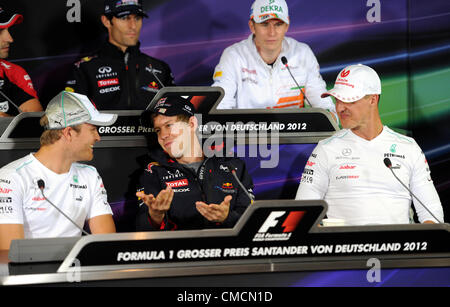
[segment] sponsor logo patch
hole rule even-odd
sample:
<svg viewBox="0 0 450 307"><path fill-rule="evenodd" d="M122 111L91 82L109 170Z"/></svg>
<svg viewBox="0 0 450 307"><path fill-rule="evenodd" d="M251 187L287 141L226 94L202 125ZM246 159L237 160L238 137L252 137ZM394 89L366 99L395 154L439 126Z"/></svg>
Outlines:
<svg viewBox="0 0 450 307"><path fill-rule="evenodd" d="M118 78L111 78L113 79L109 79L101 80L97 81L98 85L98 87L102 87L114 85L118 85L119 83L119 82Z"/></svg>
<svg viewBox="0 0 450 307"><path fill-rule="evenodd" d="M188 185L188 180L186 179L182 179L174 181L166 182L166 185L171 187L174 188L186 186Z"/></svg>

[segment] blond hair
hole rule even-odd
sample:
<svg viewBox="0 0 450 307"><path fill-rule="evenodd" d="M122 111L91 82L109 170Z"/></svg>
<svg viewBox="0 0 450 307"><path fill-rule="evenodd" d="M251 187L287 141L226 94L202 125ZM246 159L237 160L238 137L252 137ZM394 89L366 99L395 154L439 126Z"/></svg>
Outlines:
<svg viewBox="0 0 450 307"><path fill-rule="evenodd" d="M42 134L40 138L40 144L41 146L45 146L53 144L59 140L61 138L63 129L48 129L50 130L45 130ZM49 123L48 119L46 115L45 115L41 117L40 121L40 125L45 128L46 127L47 127ZM79 133L81 129L80 125L79 125L71 127L78 133Z"/></svg>

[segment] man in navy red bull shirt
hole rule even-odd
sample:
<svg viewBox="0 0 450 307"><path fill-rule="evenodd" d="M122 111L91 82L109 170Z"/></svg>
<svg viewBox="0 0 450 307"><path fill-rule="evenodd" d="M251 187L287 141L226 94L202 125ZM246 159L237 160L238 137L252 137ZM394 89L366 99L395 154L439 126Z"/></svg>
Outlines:
<svg viewBox="0 0 450 307"><path fill-rule="evenodd" d="M206 157L201 146L196 134L198 122L194 114L195 108L188 100L178 97L161 98L149 114L144 113L144 117L149 117L157 136L160 147L150 149L148 164L141 178L139 187L136 195L142 200L136 220L136 227L138 231L217 228L232 228L243 213L251 203L253 184L244 161L233 157ZM243 186L233 177L232 172L236 174Z"/></svg>
<svg viewBox="0 0 450 307"><path fill-rule="evenodd" d="M99 110L144 110L156 94L162 87L174 85L172 73L168 64L160 60L141 52L139 39L143 23L143 19L147 17L140 0L104 0L104 11L101 20L108 33L108 39L99 50L75 63L71 76L66 83L66 90L86 95L93 101Z"/></svg>

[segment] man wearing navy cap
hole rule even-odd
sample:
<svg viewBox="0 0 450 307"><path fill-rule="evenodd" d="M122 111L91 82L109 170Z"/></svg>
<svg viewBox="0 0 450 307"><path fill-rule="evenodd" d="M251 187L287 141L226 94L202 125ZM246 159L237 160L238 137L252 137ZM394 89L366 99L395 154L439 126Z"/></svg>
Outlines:
<svg viewBox="0 0 450 307"><path fill-rule="evenodd" d="M37 112L43 110L38 98L30 77L24 69L18 65L9 62L5 60L9 55L10 46L14 41L8 29L16 24L20 24L23 20L23 16L6 9L1 3L0 5L0 92L0 117L5 117L14 116L22 112Z"/></svg>
<svg viewBox="0 0 450 307"><path fill-rule="evenodd" d="M108 33L108 40L98 52L83 58L75 64L73 75L66 83L66 90L86 95L91 98L99 110L144 110L160 88L173 85L173 77L169 66L165 62L149 56L140 51L139 37L143 23L143 18L148 17L144 11L140 0L104 0L104 13L100 18Z"/></svg>
<svg viewBox="0 0 450 307"><path fill-rule="evenodd" d="M141 176L140 185L136 194L142 201L137 215L137 231L188 229L217 228L221 227L232 228L252 201L246 193L252 194L253 182L246 170L245 162L237 158L206 157L196 134L198 123L194 113L196 108L188 101L179 97L166 97L159 100L153 109L142 116L150 118L158 139L159 148L153 148L149 154L150 162ZM230 171L234 169L237 176L247 191L243 191L239 184Z"/></svg>

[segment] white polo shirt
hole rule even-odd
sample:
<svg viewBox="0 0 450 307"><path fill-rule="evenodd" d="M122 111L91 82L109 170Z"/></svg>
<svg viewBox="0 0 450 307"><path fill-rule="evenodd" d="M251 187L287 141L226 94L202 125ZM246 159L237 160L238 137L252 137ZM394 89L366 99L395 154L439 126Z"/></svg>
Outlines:
<svg viewBox="0 0 450 307"><path fill-rule="evenodd" d="M218 64L215 69L213 86L220 86L225 90L225 96L217 108L222 109L242 109L265 108L299 107L299 103L303 105L303 96L281 60L284 55L287 59L290 69L298 84L303 88L309 101L313 107L327 109L335 113L335 106L330 97L320 98L321 94L326 92L326 84L320 74L318 61L308 45L297 41L293 38L285 37L283 41L280 55L272 66L265 63L259 54L253 40L253 33L248 38L225 49Z"/></svg>
<svg viewBox="0 0 450 307"><path fill-rule="evenodd" d="M388 157L391 161L393 170L397 176L431 211L438 219L443 220L443 211L439 197L431 179L429 167L422 151L414 139L399 134L384 125L382 134L369 141L354 134L351 130L345 129L335 133L332 137L320 141L314 150L306 164L297 193L296 199L325 199L329 206L327 214L328 218L335 218L344 219L347 225L382 224L400 224L409 223L409 211L412 198L410 194L397 180L388 168L384 164L383 160ZM437 221L414 198L414 205L420 222L427 220Z"/></svg>
<svg viewBox="0 0 450 307"><path fill-rule="evenodd" d="M99 215L112 214L112 211L107 200L107 195L101 178L94 167L79 163L73 163L68 173L62 174L55 173L47 168L30 153L30 154L7 165L0 169L0 224L23 224L26 238L57 237L77 236L81 235L81 231L77 228L43 198L37 183L40 178L45 182L44 194L48 199L75 222L79 226L83 228L85 221Z"/></svg>

